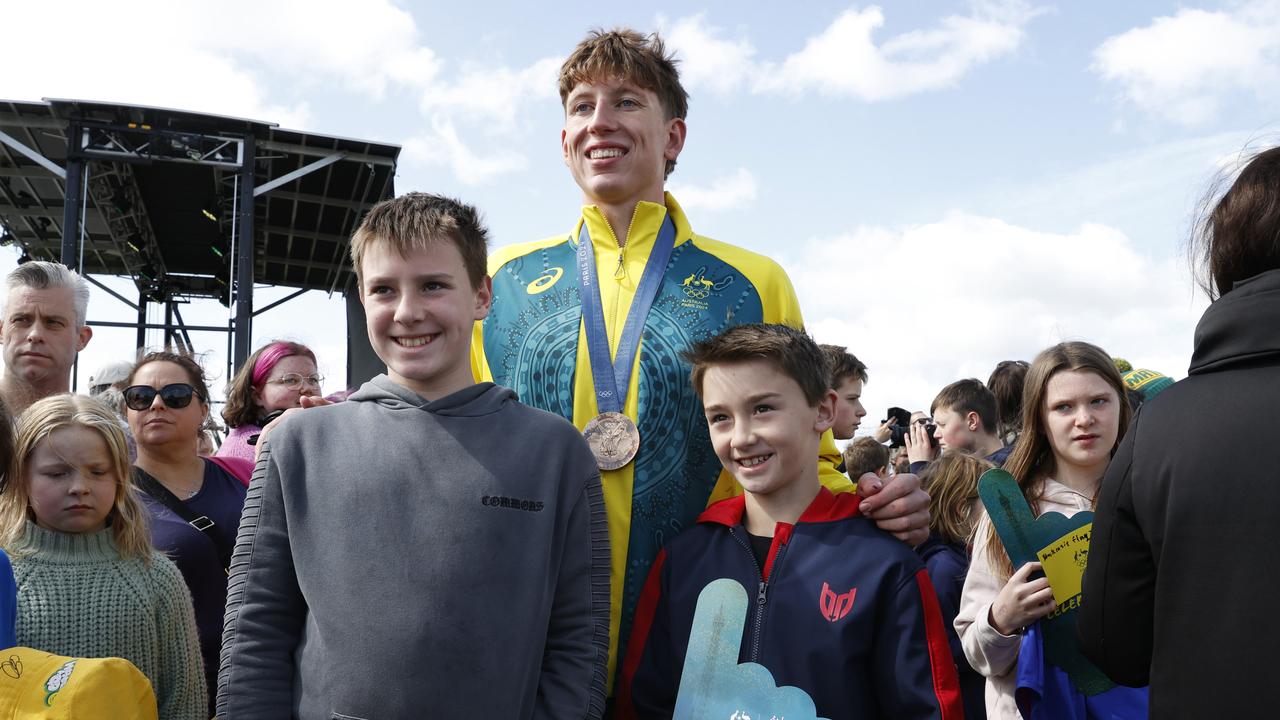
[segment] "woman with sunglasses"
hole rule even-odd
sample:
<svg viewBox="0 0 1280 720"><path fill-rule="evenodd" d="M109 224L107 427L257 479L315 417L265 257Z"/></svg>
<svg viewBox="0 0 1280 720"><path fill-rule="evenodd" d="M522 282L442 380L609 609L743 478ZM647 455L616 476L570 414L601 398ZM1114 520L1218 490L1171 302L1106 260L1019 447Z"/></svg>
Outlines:
<svg viewBox="0 0 1280 720"><path fill-rule="evenodd" d="M220 457L238 457L252 462L255 458L255 446L248 443L250 438L259 434L268 422L283 411L301 406L303 397L320 395L323 378L317 371L317 363L314 353L302 344L285 341L273 341L255 351L240 368L227 390L227 402L222 415L231 430L216 454Z"/></svg>
<svg viewBox="0 0 1280 720"><path fill-rule="evenodd" d="M149 514L152 544L177 564L191 592L210 699L215 693L227 592L227 568L245 499L246 487L217 461L198 456L197 446L208 412L208 390L201 366L190 357L167 352L153 352L143 357L131 371L123 395L127 408L128 423L138 445L133 477Z"/></svg>

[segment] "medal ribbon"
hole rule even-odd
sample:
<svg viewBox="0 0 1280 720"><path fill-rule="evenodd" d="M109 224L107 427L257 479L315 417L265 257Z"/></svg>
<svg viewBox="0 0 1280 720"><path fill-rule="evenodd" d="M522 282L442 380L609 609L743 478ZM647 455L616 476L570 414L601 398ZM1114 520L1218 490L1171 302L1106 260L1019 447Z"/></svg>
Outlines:
<svg viewBox="0 0 1280 720"><path fill-rule="evenodd" d="M578 239L577 255L578 283L598 412L622 412L631 372L646 318L658 291L674 246L676 231L669 214L664 220L646 264L622 330L616 356L611 362L608 336L603 311L593 247L585 218L582 224Z"/></svg>

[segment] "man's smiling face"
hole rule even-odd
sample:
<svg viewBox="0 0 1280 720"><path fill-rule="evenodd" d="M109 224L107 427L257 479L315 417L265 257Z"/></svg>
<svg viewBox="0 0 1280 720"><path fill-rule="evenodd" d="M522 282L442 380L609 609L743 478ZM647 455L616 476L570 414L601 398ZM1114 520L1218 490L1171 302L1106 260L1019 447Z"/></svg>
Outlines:
<svg viewBox="0 0 1280 720"><path fill-rule="evenodd" d="M615 78L611 80L579 83L567 96L565 125L562 131L562 149L565 161L588 204L621 206L641 201L662 202L666 163L676 159L683 146L685 131L684 120L669 117L657 95L630 82Z"/></svg>

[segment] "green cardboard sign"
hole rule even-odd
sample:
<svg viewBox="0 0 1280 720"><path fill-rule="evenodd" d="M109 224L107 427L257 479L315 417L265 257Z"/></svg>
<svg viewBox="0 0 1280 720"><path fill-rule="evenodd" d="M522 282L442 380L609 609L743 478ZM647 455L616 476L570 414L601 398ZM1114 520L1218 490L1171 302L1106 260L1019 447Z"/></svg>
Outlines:
<svg viewBox="0 0 1280 720"><path fill-rule="evenodd" d="M992 469L983 474L978 483L979 495L1015 569L1029 562L1041 562L1045 568L1057 605L1056 609L1040 621L1047 660L1067 673L1076 689L1089 697L1116 686L1080 653L1075 636L1076 614L1080 606L1080 578L1086 564L1093 512L1083 511L1069 517L1057 512L1048 512L1036 518L1012 475L1001 469Z"/></svg>

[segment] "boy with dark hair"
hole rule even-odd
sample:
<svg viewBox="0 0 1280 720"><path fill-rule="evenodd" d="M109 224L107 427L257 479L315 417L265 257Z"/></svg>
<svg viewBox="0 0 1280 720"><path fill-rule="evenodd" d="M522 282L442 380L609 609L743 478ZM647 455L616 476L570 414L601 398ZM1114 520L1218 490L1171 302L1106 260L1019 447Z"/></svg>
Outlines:
<svg viewBox="0 0 1280 720"><path fill-rule="evenodd" d="M1012 447L1005 446L998 433L999 414L995 395L977 379L964 379L949 384L941 390L932 403L930 412L936 425L934 436L938 439L942 452L952 450L984 458L998 466L1002 466Z"/></svg>
<svg viewBox="0 0 1280 720"><path fill-rule="evenodd" d="M814 700L819 716L834 718L959 718L958 684L935 594L924 567L913 551L860 516L858 495L831 492L820 484L815 456L821 436L831 426L835 401L822 352L802 331L779 325L740 325L693 346L685 355L693 367L691 383L702 399L715 454L744 488L744 495L715 503L657 556L642 597L622 671L619 709L624 717L669 718L675 706L698 594L711 580L727 577L739 581L754 598L738 660L758 663L770 670L777 684L800 687Z"/></svg>
<svg viewBox="0 0 1280 720"><path fill-rule="evenodd" d="M286 420L265 439L246 503L231 569L218 697L220 718L365 717L585 718L603 714L608 646L608 544L599 474L587 444L571 423L519 403L510 389L472 380L469 362L472 325L490 310L491 284L485 273L486 232L473 208L443 197L413 193L375 205L352 238L351 251L371 344L388 369L339 404L310 409Z"/></svg>
<svg viewBox="0 0 1280 720"><path fill-rule="evenodd" d="M819 346L827 360L830 371L830 387L836 394L835 416L832 427L833 436L837 440L845 440L853 438L862 418L866 415L866 411L860 400L864 384L868 381L867 367L843 346L823 344ZM848 476L856 482L860 475L850 472Z"/></svg>
<svg viewBox="0 0 1280 720"><path fill-rule="evenodd" d="M844 449L843 456L849 478L858 478L867 473L872 473L882 478L887 476L890 452L888 447L871 437L860 437L855 439Z"/></svg>

